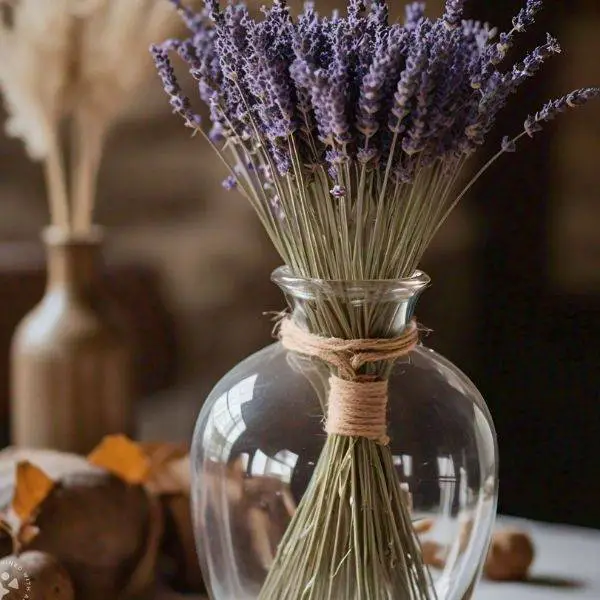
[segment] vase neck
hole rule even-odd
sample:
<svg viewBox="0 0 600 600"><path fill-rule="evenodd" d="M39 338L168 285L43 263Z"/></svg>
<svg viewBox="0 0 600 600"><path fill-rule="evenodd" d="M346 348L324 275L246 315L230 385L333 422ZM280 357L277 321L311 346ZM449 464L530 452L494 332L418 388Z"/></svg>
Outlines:
<svg viewBox="0 0 600 600"><path fill-rule="evenodd" d="M95 232L87 236L72 236L51 228L46 230L43 236L47 251L47 292L58 290L73 296L86 296L96 287L101 276L101 249L102 245L101 236Z"/></svg>
<svg viewBox="0 0 600 600"><path fill-rule="evenodd" d="M272 279L284 292L295 322L312 333L328 337L337 337L346 339L367 338L389 338L401 335L414 316L416 305L421 293L429 283L429 277L421 272L416 272L412 278L397 280L336 281L294 277L288 267L282 267L273 272Z"/></svg>

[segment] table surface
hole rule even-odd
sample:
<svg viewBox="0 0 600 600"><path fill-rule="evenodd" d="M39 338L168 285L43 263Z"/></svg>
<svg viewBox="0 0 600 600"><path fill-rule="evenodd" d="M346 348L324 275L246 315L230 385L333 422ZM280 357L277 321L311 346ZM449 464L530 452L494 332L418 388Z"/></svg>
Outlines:
<svg viewBox="0 0 600 600"><path fill-rule="evenodd" d="M514 525L527 531L532 535L536 548L536 558L529 582L519 583L502 583L483 581L476 592L476 600L558 600L562 599L583 600L600 600L600 531L559 525L552 525L517 519L502 517L499 526ZM206 600L200 596L185 596L164 591L158 594L156 600Z"/></svg>

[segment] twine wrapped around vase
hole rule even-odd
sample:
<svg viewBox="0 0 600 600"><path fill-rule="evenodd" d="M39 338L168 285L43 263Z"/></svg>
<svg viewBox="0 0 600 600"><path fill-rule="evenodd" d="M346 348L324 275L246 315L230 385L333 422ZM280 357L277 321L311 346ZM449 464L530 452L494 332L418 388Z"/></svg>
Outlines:
<svg viewBox="0 0 600 600"><path fill-rule="evenodd" d="M388 445L387 425L388 381L360 373L360 369L367 364L387 360L392 360L405 356L413 350L419 339L417 324L414 320L409 323L401 336L389 338L346 340L315 335L298 326L290 316L281 321L279 328L279 337L284 347L291 351L322 360L336 370L337 374L330 374L326 426L327 433L371 439L382 445Z"/></svg>

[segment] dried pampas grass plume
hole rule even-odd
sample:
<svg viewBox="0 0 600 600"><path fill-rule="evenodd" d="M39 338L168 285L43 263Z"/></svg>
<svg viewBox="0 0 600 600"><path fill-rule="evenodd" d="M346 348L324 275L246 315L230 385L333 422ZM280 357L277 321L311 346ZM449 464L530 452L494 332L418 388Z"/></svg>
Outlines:
<svg viewBox="0 0 600 600"><path fill-rule="evenodd" d="M147 74L150 64L147 49L152 41L170 34L176 26L176 19L167 2L156 0L0 0L0 85L8 114L5 128L8 135L22 140L31 158L44 162L52 223L67 230L85 233L92 226L96 182L105 135L114 119L128 102L133 91ZM72 132L70 169L66 168L60 132L65 121Z"/></svg>
<svg viewBox="0 0 600 600"><path fill-rule="evenodd" d="M47 183L54 225L68 221L68 201L58 137L58 124L64 115L66 90L68 86L70 45L72 21L68 8L70 0L57 0L49 2L31 0L21 2L1 3L4 12L0 30L0 84L2 88L9 117L6 123L6 132L10 136L22 139L30 156L34 159L45 161Z"/></svg>

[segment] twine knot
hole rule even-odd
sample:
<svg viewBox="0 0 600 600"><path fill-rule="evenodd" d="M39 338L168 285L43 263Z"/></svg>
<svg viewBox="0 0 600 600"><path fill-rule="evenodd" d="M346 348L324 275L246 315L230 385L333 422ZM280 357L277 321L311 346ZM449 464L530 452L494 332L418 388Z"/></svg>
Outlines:
<svg viewBox="0 0 600 600"><path fill-rule="evenodd" d="M418 344L419 334L416 322L411 321L401 336L390 338L360 339L348 340L337 338L328 338L312 334L298 326L289 316L280 322L279 337L284 347L293 352L320 359L336 369L337 373L330 376L326 429L327 433L371 439L383 445L388 445L387 421L388 381L376 379L372 376L360 374L359 371L365 364L399 358L408 354Z"/></svg>

